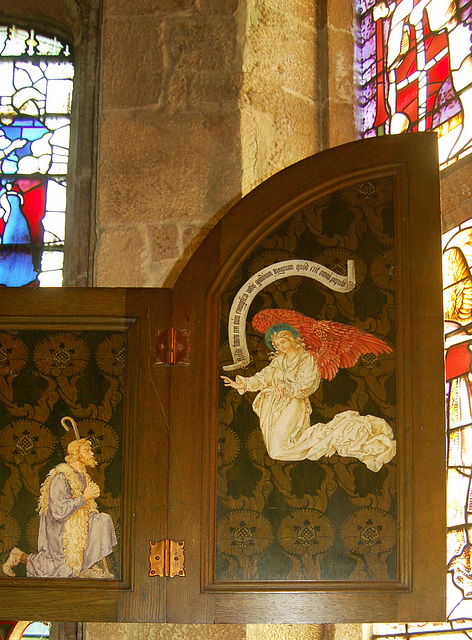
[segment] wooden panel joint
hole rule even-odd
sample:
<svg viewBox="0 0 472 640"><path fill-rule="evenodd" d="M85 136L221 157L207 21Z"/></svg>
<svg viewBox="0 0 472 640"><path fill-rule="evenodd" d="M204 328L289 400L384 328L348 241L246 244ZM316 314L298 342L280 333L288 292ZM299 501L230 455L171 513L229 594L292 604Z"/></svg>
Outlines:
<svg viewBox="0 0 472 640"><path fill-rule="evenodd" d="M149 541L150 546L149 561L150 565L149 574L150 577L185 577L185 570L184 541L175 541L166 539L158 541Z"/></svg>
<svg viewBox="0 0 472 640"><path fill-rule="evenodd" d="M154 364L158 365L162 364L169 365L174 365L179 364L186 365L190 365L189 354L189 337L190 331L177 329L171 327L164 330L156 330L155 335Z"/></svg>

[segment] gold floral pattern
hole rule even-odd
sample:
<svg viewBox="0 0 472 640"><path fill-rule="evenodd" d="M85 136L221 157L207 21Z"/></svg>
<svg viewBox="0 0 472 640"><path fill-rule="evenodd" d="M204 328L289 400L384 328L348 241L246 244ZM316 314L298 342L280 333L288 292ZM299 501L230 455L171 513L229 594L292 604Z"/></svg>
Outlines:
<svg viewBox="0 0 472 640"><path fill-rule="evenodd" d="M12 334L7 332L0 332L0 376L7 376L17 374L25 365L27 358L27 350L26 346L19 338Z"/></svg>
<svg viewBox="0 0 472 640"><path fill-rule="evenodd" d="M386 560L396 545L396 531L395 522L389 514L378 509L371 509L367 508L359 511L346 520L342 527L341 537L349 553L357 562L357 569L352 576L358 579L372 578L381 579L386 579L388 575Z"/></svg>
<svg viewBox="0 0 472 640"><path fill-rule="evenodd" d="M17 545L20 539L21 531L19 523L15 518L1 510L0 511L0 562L4 563L11 549Z"/></svg>
<svg viewBox="0 0 472 640"><path fill-rule="evenodd" d="M247 438L246 447L249 455L254 462L259 465L266 465L271 466L277 463L268 456L267 449L264 443L260 429L253 429Z"/></svg>
<svg viewBox="0 0 472 640"><path fill-rule="evenodd" d="M44 425L38 422L31 420L17 420L0 431L0 457L9 463L16 465L24 464L31 465L36 465L45 461L51 456L56 444L56 439L52 432Z"/></svg>
<svg viewBox="0 0 472 640"><path fill-rule="evenodd" d="M383 378L392 374L395 369L395 353L390 354L383 354L381 359L373 354L363 354L359 359L357 365L353 370L352 375L356 377L359 376L366 379L374 378L378 385L379 378ZM375 386L374 380L371 380L370 386Z"/></svg>
<svg viewBox="0 0 472 640"><path fill-rule="evenodd" d="M126 361L126 351L125 336L120 334L115 334L108 337L101 342L96 351L96 359L98 367L106 374L116 376L120 376L124 373Z"/></svg>
<svg viewBox="0 0 472 640"><path fill-rule="evenodd" d="M227 555L237 557L243 556L248 557L256 556L262 553L272 541L273 537L271 524L267 519L257 512L246 510L241 510L230 514L221 520L218 526L218 537L220 541L220 548L221 552Z"/></svg>
<svg viewBox="0 0 472 640"><path fill-rule="evenodd" d="M281 522L278 533L278 538L283 548L291 555L299 556L324 554L334 544L334 526L330 519L320 512L312 509L295 510Z"/></svg>
<svg viewBox="0 0 472 640"><path fill-rule="evenodd" d="M371 264L370 271L373 280L379 288L385 291L394 291L395 287L395 261L393 249L391 248L385 251L385 253L379 255L374 258Z"/></svg>
<svg viewBox="0 0 472 640"><path fill-rule="evenodd" d="M240 450L240 440L234 430L228 427L223 427L223 431L218 441L217 445L218 461L218 466L225 466L231 464L236 458Z"/></svg>
<svg viewBox="0 0 472 640"><path fill-rule="evenodd" d="M342 528L342 538L349 551L354 554L367 555L374 555L388 553L394 548L396 538L395 531L395 524L392 517L388 514L377 509L362 509L349 518L344 524Z"/></svg>
<svg viewBox="0 0 472 640"><path fill-rule="evenodd" d="M85 342L77 336L71 333L63 333L48 337L39 344L34 351L34 360L36 365L40 372L47 376L51 376L55 377L62 376L69 377L78 375L83 372L89 361L89 349Z"/></svg>

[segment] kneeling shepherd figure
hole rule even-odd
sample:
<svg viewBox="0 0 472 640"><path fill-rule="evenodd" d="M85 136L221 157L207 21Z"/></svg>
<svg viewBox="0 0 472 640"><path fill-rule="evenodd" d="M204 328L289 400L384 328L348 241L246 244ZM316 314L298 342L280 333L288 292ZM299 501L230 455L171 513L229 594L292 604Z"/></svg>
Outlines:
<svg viewBox="0 0 472 640"><path fill-rule="evenodd" d="M71 420L77 438L69 444L65 461L52 469L41 486L38 508L40 520L38 538L38 552L27 554L17 547L13 548L3 566L4 574L15 578L13 567L25 562L27 577L94 578L114 578L113 574L108 570L106 558L117 543L112 518L107 514L98 512L95 500L100 494L100 489L86 471L86 467L95 467L97 463L92 452L90 440L80 438L74 421L70 418L63 418L62 423L67 430L64 420ZM96 565L102 560L102 567Z"/></svg>

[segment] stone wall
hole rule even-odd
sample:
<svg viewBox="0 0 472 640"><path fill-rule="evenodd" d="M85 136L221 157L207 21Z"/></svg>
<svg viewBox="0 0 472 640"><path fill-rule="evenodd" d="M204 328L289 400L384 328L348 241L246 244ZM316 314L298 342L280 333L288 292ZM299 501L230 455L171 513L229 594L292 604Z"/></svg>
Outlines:
<svg viewBox="0 0 472 640"><path fill-rule="evenodd" d="M88 623L86 627L84 640L109 640L111 633L114 640L362 640L366 640L363 625L298 625L294 624L278 625L263 624L259 625L226 625L222 624L210 625L143 624Z"/></svg>
<svg viewBox="0 0 472 640"><path fill-rule="evenodd" d="M229 625L219 624L211 625L159 624L155 623L139 624L87 623L83 640L121 640L246 640L246 629L244 625Z"/></svg>
<svg viewBox="0 0 472 640"><path fill-rule="evenodd" d="M319 7L315 2L278 0L248 0L241 5L239 29L242 42L242 85L240 94L242 175L241 192L246 193L274 173L299 160L321 149L318 98L317 88L320 84L319 66L316 53L319 39L318 19Z"/></svg>
<svg viewBox="0 0 472 640"><path fill-rule="evenodd" d="M98 286L172 286L192 252L215 222L243 195L277 171L320 150L355 139L353 64L353 5L347 0L331 0L325 3L302 0L105 0L103 14L99 123L99 154L93 285ZM448 169L443 176L443 209L449 225L468 215L470 195L469 162L463 162L459 168Z"/></svg>
<svg viewBox="0 0 472 640"><path fill-rule="evenodd" d="M313 0L105 0L101 51L102 67L99 121L99 152L94 286L159 286L173 283L188 257L205 233L242 195L271 174L321 149L317 100L318 68L316 59L317 27Z"/></svg>

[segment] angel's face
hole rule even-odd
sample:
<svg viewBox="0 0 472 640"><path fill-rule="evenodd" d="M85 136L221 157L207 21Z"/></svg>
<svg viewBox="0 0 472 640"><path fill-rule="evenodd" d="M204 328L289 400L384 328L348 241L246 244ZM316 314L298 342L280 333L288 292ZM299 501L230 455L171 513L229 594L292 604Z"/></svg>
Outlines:
<svg viewBox="0 0 472 640"><path fill-rule="evenodd" d="M274 339L273 343L276 349L281 353L286 354L293 350L295 350L295 346L292 341L288 338L282 336Z"/></svg>

